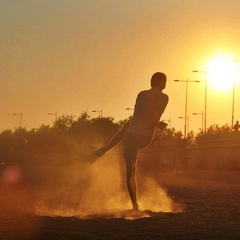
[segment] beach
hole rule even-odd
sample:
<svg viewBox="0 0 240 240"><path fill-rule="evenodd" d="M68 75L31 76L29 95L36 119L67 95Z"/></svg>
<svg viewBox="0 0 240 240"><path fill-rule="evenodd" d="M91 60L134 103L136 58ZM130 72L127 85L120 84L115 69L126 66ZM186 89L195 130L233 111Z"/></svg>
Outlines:
<svg viewBox="0 0 240 240"><path fill-rule="evenodd" d="M143 210L138 214L134 214L129 210L116 210L112 212L91 215L83 217L79 216L41 216L29 213L12 211L1 210L0 240L21 239L50 239L67 239L72 240L79 239L83 240L98 239L183 239L240 239L240 210L239 206L240 198L240 188L239 184L240 176L240 172L195 170L169 170L156 173L151 176L166 190L167 194L173 201L176 209L171 212L157 212L149 210Z"/></svg>

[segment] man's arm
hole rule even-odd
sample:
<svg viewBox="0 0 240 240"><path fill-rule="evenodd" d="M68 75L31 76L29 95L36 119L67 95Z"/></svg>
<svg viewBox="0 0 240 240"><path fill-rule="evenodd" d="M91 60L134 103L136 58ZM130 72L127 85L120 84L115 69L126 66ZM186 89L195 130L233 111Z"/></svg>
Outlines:
<svg viewBox="0 0 240 240"><path fill-rule="evenodd" d="M163 130L168 124L162 121L158 121L160 120L163 113L164 112L169 100L168 96L165 94L163 95L165 96L163 100L162 98L161 104L158 107L160 111L159 112L155 117L155 124L156 122L158 123L154 126L162 130Z"/></svg>

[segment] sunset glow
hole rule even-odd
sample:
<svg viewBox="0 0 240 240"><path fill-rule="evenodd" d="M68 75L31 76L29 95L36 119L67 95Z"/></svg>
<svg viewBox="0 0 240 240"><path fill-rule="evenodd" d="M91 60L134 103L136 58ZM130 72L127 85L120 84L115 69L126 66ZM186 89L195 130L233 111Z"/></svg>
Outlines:
<svg viewBox="0 0 240 240"><path fill-rule="evenodd" d="M159 71L166 73L168 80L164 93L168 94L170 101L162 117L164 119L171 119L172 127L183 131L183 124L178 118L184 114L185 94L185 84L174 84L174 79L200 80L201 84L189 84L189 91L188 112L200 112L204 109L205 87L206 74L200 72L209 70L207 95L208 125L217 123L221 125L229 121L229 107L232 101L232 91L236 68L240 68L240 63L234 63L235 59L240 60L240 36L239 32L240 20L239 16L240 0L209 1L205 0L197 1L140 1L136 0L128 1L85 1L73 0L51 1L47 0L37 1L13 1L2 0L0 4L1 40L0 48L1 54L0 67L1 85L0 132L7 129L14 130L20 126L29 130L39 128L42 124L52 126L56 116L47 113L57 113L58 117L69 115L75 116L75 120L79 117L81 112L86 111L94 118L100 115L91 111L102 109L102 117L112 116L116 122L127 118L133 113L124 109L134 107L136 95L141 91L150 88L150 78L154 72ZM217 98L222 99L223 94L225 98L221 110L222 116L215 119L218 114L212 113L212 109L216 109L214 105ZM236 100L235 105L236 109L240 107L239 69L237 72L235 94ZM202 123L197 117L190 121L190 129L197 132ZM198 74L192 74L192 70L198 70ZM240 117L236 111L236 119Z"/></svg>
<svg viewBox="0 0 240 240"><path fill-rule="evenodd" d="M236 82L239 74L238 67L234 61L234 59L229 57L217 57L213 59L207 64L208 79L209 85L213 90L226 92L231 90L233 87L234 82Z"/></svg>

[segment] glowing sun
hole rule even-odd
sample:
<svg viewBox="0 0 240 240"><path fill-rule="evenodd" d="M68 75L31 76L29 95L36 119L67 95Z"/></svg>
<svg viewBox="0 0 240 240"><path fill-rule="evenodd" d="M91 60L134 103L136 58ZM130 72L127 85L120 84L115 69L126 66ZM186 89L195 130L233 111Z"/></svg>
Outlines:
<svg viewBox="0 0 240 240"><path fill-rule="evenodd" d="M226 58L221 57L217 57L213 59L207 64L208 79L208 83L212 88L213 89L221 91L228 91L232 89L234 84L237 79L239 64L234 60Z"/></svg>

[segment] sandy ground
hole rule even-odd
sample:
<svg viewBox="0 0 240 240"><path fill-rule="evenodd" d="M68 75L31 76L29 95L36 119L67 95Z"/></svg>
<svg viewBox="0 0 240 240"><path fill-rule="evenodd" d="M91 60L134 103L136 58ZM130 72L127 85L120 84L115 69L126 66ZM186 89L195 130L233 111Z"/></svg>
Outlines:
<svg viewBox="0 0 240 240"><path fill-rule="evenodd" d="M200 170L196 171L188 170L184 171L176 170L169 170L169 171L158 173L151 176L160 184L165 188L168 194L174 201L182 206L182 211L170 212L162 212L144 211L138 214L134 214L129 211L118 211L118 216L109 212L104 215L92 215L85 219L77 217L49 216L39 216L24 212L8 210L1 208L0 213L0 239L4 240L21 239L26 240L30 239L43 240L67 240L84 239L88 240L97 239L140 239L185 239L240 239L240 209L239 205L240 201L240 172L212 171L208 171Z"/></svg>

